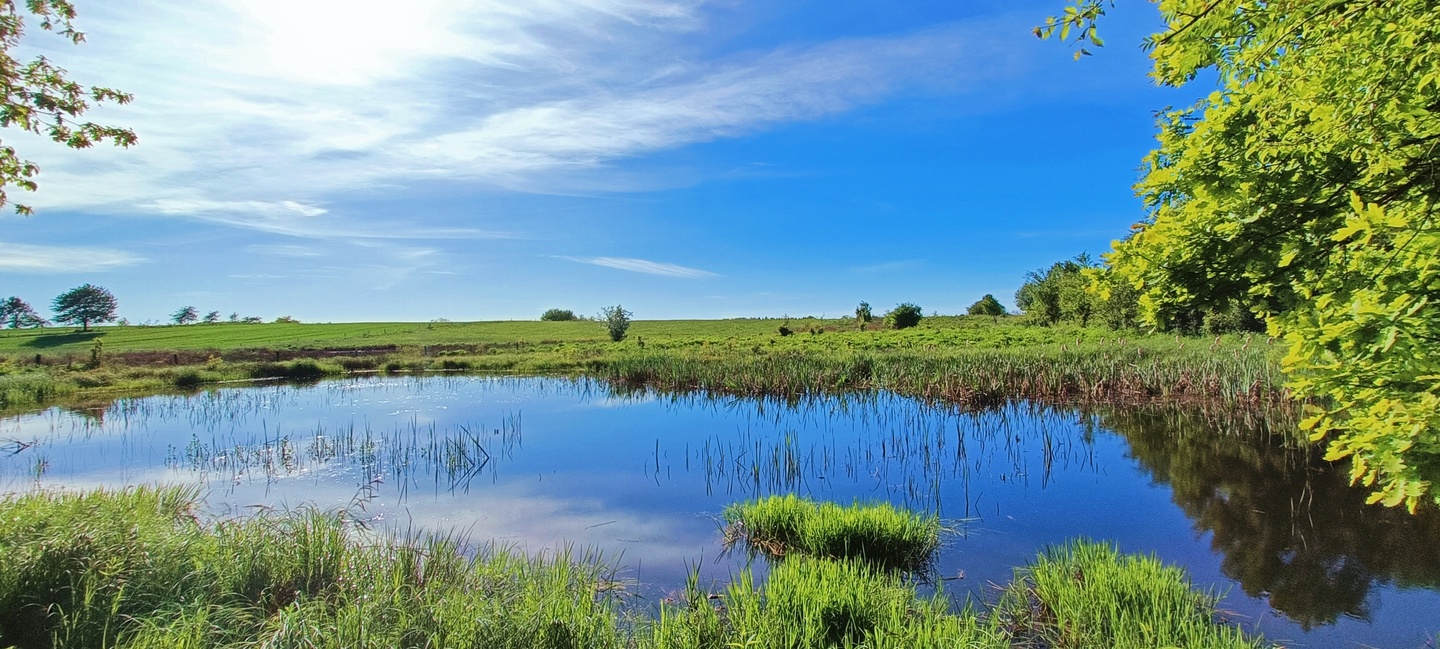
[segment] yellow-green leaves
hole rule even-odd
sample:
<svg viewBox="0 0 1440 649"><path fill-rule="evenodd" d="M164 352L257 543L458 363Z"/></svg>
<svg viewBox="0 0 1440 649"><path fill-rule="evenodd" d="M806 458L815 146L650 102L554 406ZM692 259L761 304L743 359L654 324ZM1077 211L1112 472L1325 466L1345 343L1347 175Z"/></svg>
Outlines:
<svg viewBox="0 0 1440 649"><path fill-rule="evenodd" d="M1155 0L1169 29L1146 39L1157 81L1172 85L1188 83L1203 69L1216 72L1216 88L1193 107L1161 115L1156 150L1146 160L1146 175L1136 188L1150 210L1145 223L1106 257L1115 275L1139 291L1140 316L1162 328L1185 312L1244 299L1290 347L1284 362L1293 392L1321 409L1303 422L1314 437L1330 439L1329 457L1350 460L1355 481L1375 488L1375 502L1413 508L1423 499L1440 500L1432 486L1440 477L1440 309L1440 227L1435 214L1440 196L1440 13L1429 0L1358 3L1306 0L1280 3L1251 0ZM1052 25L1074 25L1080 46L1093 41L1094 22L1107 6L1095 0L1078 0Z"/></svg>

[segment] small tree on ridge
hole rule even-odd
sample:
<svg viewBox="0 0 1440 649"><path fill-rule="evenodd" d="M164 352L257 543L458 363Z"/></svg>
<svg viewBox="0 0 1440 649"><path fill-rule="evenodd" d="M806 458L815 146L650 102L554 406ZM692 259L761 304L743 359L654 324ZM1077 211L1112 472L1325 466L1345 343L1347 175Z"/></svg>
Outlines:
<svg viewBox="0 0 1440 649"><path fill-rule="evenodd" d="M192 323L198 320L199 316L196 308L192 306L185 306L173 313L171 317L173 322L177 325L184 325Z"/></svg>
<svg viewBox="0 0 1440 649"><path fill-rule="evenodd" d="M43 327L49 322L38 315L30 305L20 298L11 296L0 303L0 322L12 329L32 327Z"/></svg>
<svg viewBox="0 0 1440 649"><path fill-rule="evenodd" d="M599 319L606 329L612 341L618 342L623 340L630 325L630 319L633 313L624 309L620 304L612 307L606 307L601 310Z"/></svg>
<svg viewBox="0 0 1440 649"><path fill-rule="evenodd" d="M117 300L107 289L87 283L57 296L51 305L56 314L55 321L64 324L82 324L82 331L88 331L88 324L110 322L116 320Z"/></svg>
<svg viewBox="0 0 1440 649"><path fill-rule="evenodd" d="M986 294L978 301L969 307L967 313L970 315L986 315L991 316L994 321L998 321L998 317L1006 314L1006 308L991 294Z"/></svg>

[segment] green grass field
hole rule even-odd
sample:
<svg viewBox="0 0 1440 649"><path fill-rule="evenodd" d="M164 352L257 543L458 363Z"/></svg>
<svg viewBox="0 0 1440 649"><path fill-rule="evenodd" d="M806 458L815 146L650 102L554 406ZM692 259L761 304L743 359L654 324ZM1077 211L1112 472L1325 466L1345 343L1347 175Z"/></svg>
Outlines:
<svg viewBox="0 0 1440 649"><path fill-rule="evenodd" d="M13 410L69 399L196 388L225 381L270 378L305 380L363 372L460 371L482 373L588 375L628 389L695 390L752 395L794 396L835 391L886 389L919 397L985 406L1016 398L1057 402L1128 403L1156 400L1268 403L1286 400L1277 361L1278 347L1259 335L1200 338L1120 333L1098 328L1031 326L1021 318L929 317L918 327L894 331L874 322L863 331L851 320L783 319L637 321L622 342L611 342L599 322L539 322L292 324L228 324L152 327L102 327L89 332L60 329L0 331L0 409Z"/></svg>
<svg viewBox="0 0 1440 649"><path fill-rule="evenodd" d="M226 350L252 348L359 348L390 345L417 347L460 344L569 343L596 343L609 342L603 326L595 322L488 321L484 322L288 324L284 323L165 326L96 326L88 333L70 327L0 331L0 355L87 353L95 340L101 340L108 351ZM635 321L629 332L629 340L724 339L775 335L785 320L777 319ZM838 320L790 319L790 329L808 331L816 327L838 328L844 322ZM964 319L935 319L950 322L933 326L946 329L966 328L956 324Z"/></svg>

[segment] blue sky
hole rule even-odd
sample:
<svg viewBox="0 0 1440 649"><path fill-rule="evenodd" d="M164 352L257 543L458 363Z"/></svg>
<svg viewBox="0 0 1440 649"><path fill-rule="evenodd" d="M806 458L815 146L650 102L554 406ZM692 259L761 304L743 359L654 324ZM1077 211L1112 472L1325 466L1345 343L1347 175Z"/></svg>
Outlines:
<svg viewBox="0 0 1440 649"><path fill-rule="evenodd" d="M892 3L722 0L407 0L83 0L78 7L88 42L76 48L49 34L30 35L26 48L54 58L82 83L111 85L135 94L132 105L94 110L92 118L136 129L138 148L71 151L16 132L2 136L42 167L40 192L18 197L36 208L36 216L0 215L0 297L16 294L40 308L62 291L88 281L111 289L131 322L162 321L179 307L316 321L532 319L551 306L589 313L619 302L643 319L843 315L863 299L881 310L910 301L930 312L957 313L988 292L1010 304L1025 272L1084 251L1100 253L1142 215L1131 188L1153 139L1153 111L1188 102L1203 90L1155 88L1139 39L1160 25L1151 3L1122 4L1104 25L1107 47L1077 63L1069 46L1030 34L1063 0Z"/></svg>

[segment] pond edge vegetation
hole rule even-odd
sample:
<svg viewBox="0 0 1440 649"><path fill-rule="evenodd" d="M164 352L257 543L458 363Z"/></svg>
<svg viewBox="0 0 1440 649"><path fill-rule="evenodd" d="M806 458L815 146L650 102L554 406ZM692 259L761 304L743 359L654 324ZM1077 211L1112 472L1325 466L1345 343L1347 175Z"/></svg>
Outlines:
<svg viewBox="0 0 1440 649"><path fill-rule="evenodd" d="M1262 647L1262 641L1218 620L1213 595L1194 590L1184 573L1151 557L1123 556L1107 544L1081 541L1051 549L1017 574L992 606L955 608L943 594L923 597L901 573L855 559L798 554L777 561L761 586L747 569L716 593L702 587L693 575L682 596L648 612L626 605L605 558L574 549L532 557L503 546L472 547L453 535L376 535L340 513L306 509L211 521L198 514L197 491L175 487L135 487L122 490L79 492L41 491L0 497L0 645L29 649L57 647L223 647L251 645L329 647L726 647L1022 647Z"/></svg>

